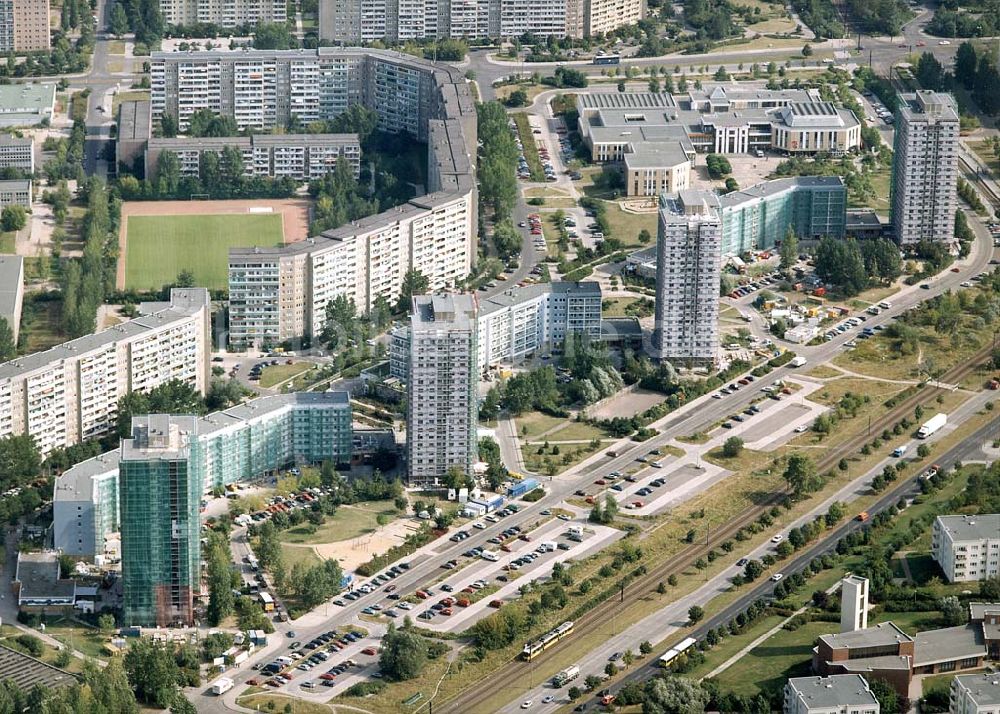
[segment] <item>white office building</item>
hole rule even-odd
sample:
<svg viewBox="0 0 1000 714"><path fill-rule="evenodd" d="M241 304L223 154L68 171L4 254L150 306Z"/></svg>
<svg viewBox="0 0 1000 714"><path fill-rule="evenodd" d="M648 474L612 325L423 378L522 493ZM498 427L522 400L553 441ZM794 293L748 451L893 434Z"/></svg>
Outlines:
<svg viewBox="0 0 1000 714"><path fill-rule="evenodd" d="M979 515L954 515L938 516L933 523L932 534L932 555L944 572L946 579L950 582L977 581L996 576L1000 571L1000 514L983 514Z"/></svg>
<svg viewBox="0 0 1000 714"><path fill-rule="evenodd" d="M34 142L32 136L21 137L5 134L1 134L0 139L0 168L15 168L28 173L34 173Z"/></svg>
<svg viewBox="0 0 1000 714"><path fill-rule="evenodd" d="M407 457L410 484L431 484L440 483L452 467L470 475L473 463L477 460L478 384L477 349L477 307L475 294L415 295L410 324L410 348L408 374L407 427Z"/></svg>
<svg viewBox="0 0 1000 714"><path fill-rule="evenodd" d="M1000 674L993 672L981 673L955 676L952 681L950 693L950 703L949 714L1000 714Z"/></svg>
<svg viewBox="0 0 1000 714"><path fill-rule="evenodd" d="M700 190L661 195L658 228L654 350L659 358L673 362L678 366L711 366L715 364L719 350L718 309L721 260L722 222L711 195Z"/></svg>
<svg viewBox="0 0 1000 714"><path fill-rule="evenodd" d="M955 212L958 208L957 189L960 121L954 100L949 94L921 90L914 94L901 94L895 129L893 172L891 187L891 219L896 240L901 246L911 246L923 240L949 242L953 240Z"/></svg>
<svg viewBox="0 0 1000 714"><path fill-rule="evenodd" d="M868 682L859 674L846 674L824 677L805 677L789 679L785 687L783 714L880 714L880 705L870 690Z"/></svg>
<svg viewBox="0 0 1000 714"><path fill-rule="evenodd" d="M24 356L0 365L0 437L30 433L42 454L110 433L115 427L119 398L131 391L148 391L172 379L184 380L204 395L208 387L211 345L210 334L210 296L205 288L172 289L170 302L140 304L142 316L92 335L84 336L45 351Z"/></svg>

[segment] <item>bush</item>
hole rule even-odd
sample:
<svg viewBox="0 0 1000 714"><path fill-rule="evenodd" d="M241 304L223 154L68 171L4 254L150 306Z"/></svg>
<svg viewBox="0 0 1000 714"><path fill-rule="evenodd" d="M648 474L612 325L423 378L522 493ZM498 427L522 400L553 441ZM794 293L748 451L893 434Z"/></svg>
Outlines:
<svg viewBox="0 0 1000 714"><path fill-rule="evenodd" d="M377 680L370 680L372 681L359 682L348 688L344 693L345 696L358 697L366 696L380 693L387 686L385 682Z"/></svg>

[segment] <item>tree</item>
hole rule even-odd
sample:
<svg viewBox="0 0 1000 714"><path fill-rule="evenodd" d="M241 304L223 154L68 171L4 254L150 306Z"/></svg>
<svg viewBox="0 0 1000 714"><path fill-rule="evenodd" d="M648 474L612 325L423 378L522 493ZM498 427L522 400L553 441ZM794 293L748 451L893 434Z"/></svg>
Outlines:
<svg viewBox="0 0 1000 714"><path fill-rule="evenodd" d="M263 50L286 50L292 48L292 39L289 27L286 23L262 23L257 25L253 32L254 36L253 43L254 49Z"/></svg>
<svg viewBox="0 0 1000 714"><path fill-rule="evenodd" d="M740 455L744 444L743 440L736 436L732 436L727 438L722 447L722 455L726 458L734 458Z"/></svg>
<svg viewBox="0 0 1000 714"><path fill-rule="evenodd" d="M567 694L570 700L574 701L582 696L583 692L578 686L574 686L569 688Z"/></svg>
<svg viewBox="0 0 1000 714"><path fill-rule="evenodd" d="M516 108L517 107L523 107L529 103L527 92L521 88L517 88L509 95L505 102L507 106Z"/></svg>
<svg viewBox="0 0 1000 714"><path fill-rule="evenodd" d="M696 624L704 618L704 612L703 608L697 605L695 605L690 607L688 611L689 623L692 625Z"/></svg>
<svg viewBox="0 0 1000 714"><path fill-rule="evenodd" d="M965 41L959 47L955 55L954 76L966 89L972 89L976 79L978 59L975 49L971 42Z"/></svg>
<svg viewBox="0 0 1000 714"><path fill-rule="evenodd" d="M4 490L21 485L33 480L39 476L41 465L41 458L33 437L29 435L10 435L0 439L0 490Z"/></svg>
<svg viewBox="0 0 1000 714"><path fill-rule="evenodd" d="M422 295L426 293L430 285L430 280L418 270L414 268L409 270L404 276L397 308L402 312L408 312L411 307L412 297L416 295Z"/></svg>
<svg viewBox="0 0 1000 714"><path fill-rule="evenodd" d="M397 630L391 622L388 630L382 639L382 648L379 661L381 670L388 679L399 681L409 680L418 677L422 671L427 661L428 647L427 641L421 636L415 633L404 630Z"/></svg>
<svg viewBox="0 0 1000 714"><path fill-rule="evenodd" d="M644 245L650 243L652 239L651 232L644 228L639 232L638 237L639 242Z"/></svg>
<svg viewBox="0 0 1000 714"><path fill-rule="evenodd" d="M813 50L810 44L806 43L802 49L802 53L803 57L809 57L813 55Z"/></svg>
<svg viewBox="0 0 1000 714"><path fill-rule="evenodd" d="M979 595L981 599L992 602L1000 600L1000 574L980 581L979 588Z"/></svg>
<svg viewBox="0 0 1000 714"><path fill-rule="evenodd" d="M681 677L669 676L667 677L655 677L648 680L645 686L645 698L642 710L644 714L699 714L704 713L709 700L709 694L696 681Z"/></svg>
<svg viewBox="0 0 1000 714"><path fill-rule="evenodd" d="M795 264L798 258L798 239L792 226L790 224L779 249L780 261L780 268L787 271Z"/></svg>
<svg viewBox="0 0 1000 714"><path fill-rule="evenodd" d="M12 204L3 208L2 212L0 212L0 227L4 232L9 232L21 230L26 226L27 218L27 214L25 208L18 204Z"/></svg>
<svg viewBox="0 0 1000 714"><path fill-rule="evenodd" d="M745 564L743 576L747 582L752 582L761 576L764 571L763 565L759 561L751 559Z"/></svg>
<svg viewBox="0 0 1000 714"><path fill-rule="evenodd" d="M843 240L825 237L820 242L816 250L815 263L816 274L825 282L838 286L846 294L850 296L856 295L867 286L868 278L858 242L852 239Z"/></svg>
<svg viewBox="0 0 1000 714"><path fill-rule="evenodd" d="M809 457L798 453L794 453L789 456L783 476L785 480L796 495L801 495L815 491L822 486L822 478L817 474L815 465Z"/></svg>
<svg viewBox="0 0 1000 714"><path fill-rule="evenodd" d="M205 554L207 562L207 580L209 591L209 602L207 610L207 618L210 625L216 626L233 612L234 600L232 589L232 572L230 566L230 553L227 540L218 536L212 531L209 541L209 545Z"/></svg>
<svg viewBox="0 0 1000 714"><path fill-rule="evenodd" d="M652 644L647 640L645 640L640 643L639 648L640 652L643 656L650 654L653 650Z"/></svg>
<svg viewBox="0 0 1000 714"><path fill-rule="evenodd" d="M614 677L618 673L618 669L617 665L613 662L607 662L604 670L605 674L609 677Z"/></svg>
<svg viewBox="0 0 1000 714"><path fill-rule="evenodd" d="M939 602L939 609L941 610L943 618L947 626L956 626L964 624L966 620L966 611L957 597L953 596L943 597Z"/></svg>
<svg viewBox="0 0 1000 714"><path fill-rule="evenodd" d="M898 694L892 686L885 680L880 678L871 680L869 686L871 692L879 703L881 714L899 714L900 710L900 703Z"/></svg>
<svg viewBox="0 0 1000 714"><path fill-rule="evenodd" d="M109 17L109 29L115 36L119 38L128 32L128 18L120 2L116 2L112 8Z"/></svg>
<svg viewBox="0 0 1000 714"><path fill-rule="evenodd" d="M164 644L140 637L127 651L124 658L124 667L133 686L137 700L145 704L162 709L169 707L173 700L180 678L180 672L172 652Z"/></svg>
<svg viewBox="0 0 1000 714"><path fill-rule="evenodd" d="M0 363L6 362L12 359L16 356L16 344L14 338L13 332L6 318L0 316Z"/></svg>
<svg viewBox="0 0 1000 714"><path fill-rule="evenodd" d="M601 684L602 680L599 676L591 674L586 676L584 682L585 686L588 691L593 691Z"/></svg>
<svg viewBox="0 0 1000 714"><path fill-rule="evenodd" d="M706 155L706 166L711 178L716 179L721 179L726 175L732 173L732 168L730 163L726 157L720 154L713 154Z"/></svg>
<svg viewBox="0 0 1000 714"><path fill-rule="evenodd" d="M98 627L101 632L105 634L110 634L115 628L116 623L113 615L109 614L104 614L98 617Z"/></svg>

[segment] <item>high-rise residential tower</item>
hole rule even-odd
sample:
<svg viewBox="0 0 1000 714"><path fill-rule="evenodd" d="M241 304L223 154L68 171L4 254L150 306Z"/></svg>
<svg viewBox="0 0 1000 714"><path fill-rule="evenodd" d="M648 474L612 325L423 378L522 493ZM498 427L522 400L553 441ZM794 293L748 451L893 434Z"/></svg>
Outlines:
<svg viewBox="0 0 1000 714"><path fill-rule="evenodd" d="M198 476L202 456L196 439L197 417L188 416L152 415L133 419L132 438L123 441L119 466L122 551L122 577L124 588L124 621L130 625L152 626L191 625L194 619L193 601L200 588L200 523L199 510L203 492L201 480Z"/></svg>
<svg viewBox="0 0 1000 714"><path fill-rule="evenodd" d="M959 118L954 99L948 94L923 90L912 94L901 94L897 116L894 147L893 175L891 186L891 218L896 240L901 246L912 245L924 240L949 242L953 239L955 213L958 207L957 198Z"/></svg>
<svg viewBox="0 0 1000 714"><path fill-rule="evenodd" d="M475 296L470 294L414 296L410 327L410 348L408 374L407 443L409 479L411 483L432 484L443 479L450 469L457 468L469 474L477 453L478 372L477 365L477 304Z"/></svg>
<svg viewBox="0 0 1000 714"><path fill-rule="evenodd" d="M661 196L658 229L654 350L661 359L673 362L680 366L711 366L716 362L719 346L718 323L718 307L721 261L722 223L717 207L717 197L707 192L691 190Z"/></svg>

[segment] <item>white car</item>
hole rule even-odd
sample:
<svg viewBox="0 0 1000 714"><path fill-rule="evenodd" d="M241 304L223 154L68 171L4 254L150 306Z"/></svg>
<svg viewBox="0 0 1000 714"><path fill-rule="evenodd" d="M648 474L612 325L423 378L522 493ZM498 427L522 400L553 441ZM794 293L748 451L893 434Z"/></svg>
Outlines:
<svg viewBox="0 0 1000 714"><path fill-rule="evenodd" d="M404 601L403 602L399 602L396 606L400 609L407 610L411 610L413 606L409 603Z"/></svg>
<svg viewBox="0 0 1000 714"><path fill-rule="evenodd" d="M553 699L555 698L551 695L546 695L546 696L542 698L541 703L546 704L550 703L555 700Z"/></svg>
<svg viewBox="0 0 1000 714"><path fill-rule="evenodd" d="M473 527L480 530L484 529L488 526L481 522L477 522L473 524Z"/></svg>
<svg viewBox="0 0 1000 714"><path fill-rule="evenodd" d="M942 46L947 46L951 44L952 43L948 40L940 40L938 44Z"/></svg>
<svg viewBox="0 0 1000 714"><path fill-rule="evenodd" d="M797 433L802 433L806 432L809 428L808 425L802 425L795 427L794 431Z"/></svg>
<svg viewBox="0 0 1000 714"><path fill-rule="evenodd" d="M530 700L525 700L521 705L520 709L530 709L533 704L533 700L528 699Z"/></svg>
<svg viewBox="0 0 1000 714"><path fill-rule="evenodd" d="M780 581L783 577L783 573L774 573L770 578L771 582L776 582Z"/></svg>
<svg viewBox="0 0 1000 714"><path fill-rule="evenodd" d="M784 538L782 534L777 534L770 539L771 543L777 544L783 541Z"/></svg>

